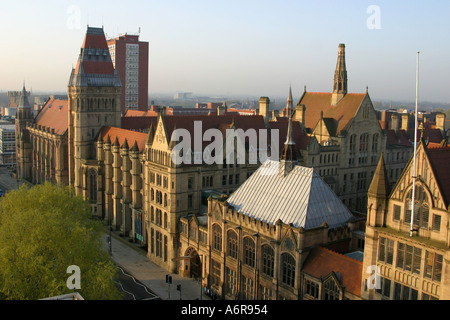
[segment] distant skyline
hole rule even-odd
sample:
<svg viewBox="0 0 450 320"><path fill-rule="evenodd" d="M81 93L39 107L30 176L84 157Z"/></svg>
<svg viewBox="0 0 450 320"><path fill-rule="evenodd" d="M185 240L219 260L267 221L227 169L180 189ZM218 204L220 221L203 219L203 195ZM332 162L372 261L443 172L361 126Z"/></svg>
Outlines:
<svg viewBox="0 0 450 320"><path fill-rule="evenodd" d="M126 33L136 34L140 30L140 40L150 42L149 96L191 91L196 96L287 96L289 85L292 85L294 100L298 100L304 89L314 92L331 92L337 59L338 45L343 42L346 46L346 59L350 92L365 92L367 86L373 100L411 101L415 100L416 57L420 50L420 101L450 103L450 44L448 40L450 1L369 1L361 0L299 1L291 0L271 1L259 0L199 1L195 0L147 1L130 0L126 1L61 1L1 0L0 25L3 31L0 55L0 87L1 91L20 90L23 82L34 91L65 92L72 67L76 64L87 26L103 27L108 37L114 37Z"/></svg>

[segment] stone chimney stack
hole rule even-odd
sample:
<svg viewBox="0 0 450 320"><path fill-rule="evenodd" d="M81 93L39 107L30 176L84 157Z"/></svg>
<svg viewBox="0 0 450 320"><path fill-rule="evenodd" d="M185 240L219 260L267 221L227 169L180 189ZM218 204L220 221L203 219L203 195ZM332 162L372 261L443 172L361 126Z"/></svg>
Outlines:
<svg viewBox="0 0 450 320"><path fill-rule="evenodd" d="M261 97L259 101L259 115L263 116L266 123L269 121L269 115L270 99L267 97Z"/></svg>
<svg viewBox="0 0 450 320"><path fill-rule="evenodd" d="M403 130L407 132L408 132L409 128L409 115L407 114L402 114L401 119L401 130Z"/></svg>
<svg viewBox="0 0 450 320"><path fill-rule="evenodd" d="M397 113L393 113L395 114L392 114L391 119L391 130L394 130L396 134L397 132L398 134L399 126L399 117Z"/></svg>
<svg viewBox="0 0 450 320"><path fill-rule="evenodd" d="M440 132L443 133L443 136L446 136L444 135L445 131L445 123L446 115L443 113L437 113L436 116L436 128L442 131Z"/></svg>
<svg viewBox="0 0 450 320"><path fill-rule="evenodd" d="M296 106L295 119L295 121L297 121L301 123L304 128L305 126L305 120L306 110L306 106L302 104L300 104Z"/></svg>

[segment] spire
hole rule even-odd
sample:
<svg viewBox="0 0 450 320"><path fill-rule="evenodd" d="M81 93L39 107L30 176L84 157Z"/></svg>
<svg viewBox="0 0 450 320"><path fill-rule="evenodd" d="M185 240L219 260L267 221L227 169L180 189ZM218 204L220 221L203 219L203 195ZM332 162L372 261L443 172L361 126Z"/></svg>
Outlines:
<svg viewBox="0 0 450 320"><path fill-rule="evenodd" d="M375 172L370 186L368 190L368 195L376 197L385 197L390 193L389 186L389 182L384 160L384 155L382 152L377 168Z"/></svg>
<svg viewBox="0 0 450 320"><path fill-rule="evenodd" d="M295 150L295 144L293 136L293 129L292 112L291 110L293 105L292 102L293 102L292 97L292 91L290 87L289 93L287 107L289 119L288 122L288 127L286 140L284 149L282 157L282 161L289 162L291 166L291 170L297 161L297 156Z"/></svg>
<svg viewBox="0 0 450 320"><path fill-rule="evenodd" d="M31 107L30 103L29 102L28 95L29 97L29 92L26 91L25 82L24 80L23 84L23 88L20 97L18 107Z"/></svg>
<svg viewBox="0 0 450 320"><path fill-rule="evenodd" d="M336 67L334 79L333 92L332 105L336 105L347 93L347 86L348 86L346 65L345 58L345 47L344 43L339 45L337 65Z"/></svg>
<svg viewBox="0 0 450 320"><path fill-rule="evenodd" d="M287 101L287 105L286 109L288 114L289 119L291 117L293 110L293 105L292 90L290 85L289 93Z"/></svg>

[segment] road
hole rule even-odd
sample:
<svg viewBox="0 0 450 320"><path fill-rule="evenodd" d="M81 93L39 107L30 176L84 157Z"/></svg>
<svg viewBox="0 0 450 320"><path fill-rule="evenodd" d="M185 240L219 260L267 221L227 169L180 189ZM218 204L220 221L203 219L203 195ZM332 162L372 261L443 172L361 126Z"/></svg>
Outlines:
<svg viewBox="0 0 450 320"><path fill-rule="evenodd" d="M132 276L125 270L120 266L118 266L119 273L118 271L119 276L118 280L116 284L120 291L123 292L124 300L161 300L160 298Z"/></svg>

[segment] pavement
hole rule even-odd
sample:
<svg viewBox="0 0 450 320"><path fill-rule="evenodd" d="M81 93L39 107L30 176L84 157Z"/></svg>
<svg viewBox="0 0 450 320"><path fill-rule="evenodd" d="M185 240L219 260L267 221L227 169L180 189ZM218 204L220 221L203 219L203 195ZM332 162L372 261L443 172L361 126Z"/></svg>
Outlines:
<svg viewBox="0 0 450 320"><path fill-rule="evenodd" d="M112 260L159 297L162 300L210 300L210 298L202 294L199 280L188 278L184 278L176 274L170 274L172 277L172 284L169 286L166 282L166 275L169 274L166 270L154 263L146 256L147 252L114 232L112 234ZM105 248L108 251L107 239L110 234L105 234L104 238ZM181 292L177 290L177 285L181 285Z"/></svg>

